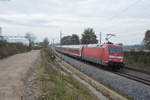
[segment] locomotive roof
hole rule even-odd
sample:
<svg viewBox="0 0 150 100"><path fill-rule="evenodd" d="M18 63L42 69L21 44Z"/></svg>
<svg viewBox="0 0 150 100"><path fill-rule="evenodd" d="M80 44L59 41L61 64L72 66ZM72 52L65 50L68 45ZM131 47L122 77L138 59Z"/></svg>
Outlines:
<svg viewBox="0 0 150 100"><path fill-rule="evenodd" d="M122 48L122 46L121 45L117 45L116 43L116 45L112 44L104 44L103 46L113 47L117 47Z"/></svg>

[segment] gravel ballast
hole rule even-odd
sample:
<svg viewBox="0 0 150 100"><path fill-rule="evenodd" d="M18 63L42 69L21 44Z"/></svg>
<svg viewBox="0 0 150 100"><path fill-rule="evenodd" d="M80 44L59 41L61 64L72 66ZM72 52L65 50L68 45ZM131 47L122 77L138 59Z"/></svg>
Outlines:
<svg viewBox="0 0 150 100"><path fill-rule="evenodd" d="M94 67L91 65L89 65L74 59L67 56L63 55L59 53L57 53L60 57L72 65L77 69L94 78L97 80L101 81L105 84L109 86L126 95L134 99L135 100L150 100L150 86L146 85L142 83L136 82L138 81L131 80L127 78L117 75L107 71L104 71L96 67Z"/></svg>

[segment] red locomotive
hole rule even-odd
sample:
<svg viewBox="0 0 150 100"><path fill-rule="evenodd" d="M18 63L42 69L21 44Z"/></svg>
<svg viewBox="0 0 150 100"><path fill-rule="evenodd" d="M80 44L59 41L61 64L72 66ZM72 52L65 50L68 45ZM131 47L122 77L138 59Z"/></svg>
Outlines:
<svg viewBox="0 0 150 100"><path fill-rule="evenodd" d="M113 69L118 69L123 68L124 64L123 65L124 59L123 47L119 45L116 45L109 43L106 44L101 45L95 44L97 45L66 45L56 46L56 50L64 54L76 57L81 59L84 60L92 62L98 64L109 67Z"/></svg>

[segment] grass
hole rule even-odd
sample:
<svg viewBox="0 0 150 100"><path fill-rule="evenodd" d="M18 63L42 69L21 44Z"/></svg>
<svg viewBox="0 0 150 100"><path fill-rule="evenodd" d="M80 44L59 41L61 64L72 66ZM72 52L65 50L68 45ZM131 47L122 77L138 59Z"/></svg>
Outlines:
<svg viewBox="0 0 150 100"><path fill-rule="evenodd" d="M80 83L71 76L67 74L65 75L61 74L60 70L58 68L59 65L57 63L54 59L53 53L52 53L50 49L45 49L41 51L41 66L38 72L37 83L37 87L39 87L40 93L40 98L43 100L77 100L97 100L97 99L84 85Z"/></svg>

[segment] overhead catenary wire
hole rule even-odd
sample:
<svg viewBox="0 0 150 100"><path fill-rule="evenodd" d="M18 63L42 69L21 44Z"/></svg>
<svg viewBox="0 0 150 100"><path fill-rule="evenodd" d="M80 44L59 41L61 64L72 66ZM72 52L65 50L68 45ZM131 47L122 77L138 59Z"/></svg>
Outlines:
<svg viewBox="0 0 150 100"><path fill-rule="evenodd" d="M120 14L125 12L129 9L133 7L140 2L144 0L135 0L135 1L120 11L121 12L117 14L112 16L110 19L112 20L116 18L117 16L118 18Z"/></svg>
<svg viewBox="0 0 150 100"><path fill-rule="evenodd" d="M115 19L120 16L121 14L126 12L128 10L136 5L142 1L144 0L133 0L135 1L131 3L120 11L120 12L116 14L111 16L109 20L111 25L111 28L114 27L116 26L112 23L114 23L114 19L116 24L117 22L118 24L118 20L116 21ZM115 28L113 28L113 29L114 29ZM115 32L115 34L116 34L116 33Z"/></svg>
<svg viewBox="0 0 150 100"><path fill-rule="evenodd" d="M131 8L138 4L140 2L144 0L136 0L130 4L123 9L118 13L113 15L108 19L110 23L114 23L113 22L116 18L120 16L120 14L124 13ZM114 27L114 24L112 24L111 27ZM117 23L118 19L117 21L114 22Z"/></svg>

